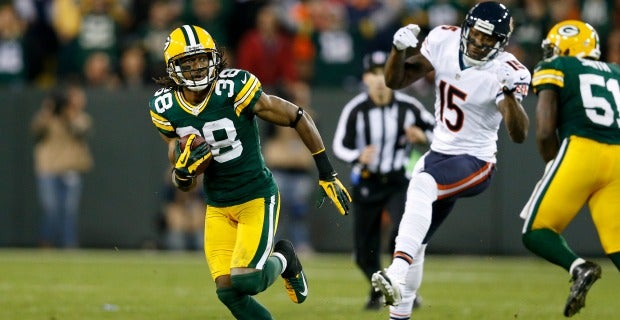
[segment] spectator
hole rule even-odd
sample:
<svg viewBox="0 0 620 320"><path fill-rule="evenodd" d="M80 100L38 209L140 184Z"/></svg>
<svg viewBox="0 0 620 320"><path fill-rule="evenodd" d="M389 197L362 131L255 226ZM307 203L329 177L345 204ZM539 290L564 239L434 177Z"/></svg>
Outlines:
<svg viewBox="0 0 620 320"><path fill-rule="evenodd" d="M614 29L611 33L608 39L607 44L607 49L605 55L607 57L607 61L611 63L620 64L620 29Z"/></svg>
<svg viewBox="0 0 620 320"><path fill-rule="evenodd" d="M146 51L147 69L148 78L157 78L163 76L167 76L164 66L164 58L162 54L162 42L164 44L170 30L176 25L180 14L179 8L173 2L166 0L156 0L151 2L148 12L148 20L138 27L137 37L142 44Z"/></svg>
<svg viewBox="0 0 620 320"><path fill-rule="evenodd" d="M324 1L324 5L321 10L314 13L314 20L316 29L312 36L313 42L316 49L316 56L314 66L314 76L311 83L315 86L336 86L342 88L352 89L357 87L358 81L357 73L361 62L361 57L358 53L359 33L349 31L349 24L344 5L334 2Z"/></svg>
<svg viewBox="0 0 620 320"><path fill-rule="evenodd" d="M229 42L229 33L225 23L230 19L230 10L232 9L232 5L230 1L216 0L187 0L182 18L185 23L200 26L209 30L212 35L218 42L219 46L228 46Z"/></svg>
<svg viewBox="0 0 620 320"><path fill-rule="evenodd" d="M55 1L51 0L14 0L15 8L19 14L27 23L27 27L24 37L26 69L28 81L38 84L46 85L52 82L56 71L54 66L56 64L58 52L58 39L55 31L52 25L52 14Z"/></svg>
<svg viewBox="0 0 620 320"><path fill-rule="evenodd" d="M0 86L5 85L9 85L13 87L22 86L26 81L26 67L24 41L24 34L26 26L25 22L19 17L12 4L2 4L0 7Z"/></svg>
<svg viewBox="0 0 620 320"><path fill-rule="evenodd" d="M381 1L375 0L349 0L344 1L351 34L359 34L360 56L368 53L385 48L390 46L390 39L392 34L399 26L398 19L404 7L403 2L398 0L385 0Z"/></svg>
<svg viewBox="0 0 620 320"><path fill-rule="evenodd" d="M111 66L115 66L118 62L121 37L129 20L126 9L115 0L88 0L80 3L82 7L76 7L76 4L66 6L64 11L55 12L55 25L62 41L59 58L59 76L63 76L80 74L86 63L93 53L103 52L109 57ZM77 20L64 28L61 27L68 19L64 12L70 13L70 17ZM74 12L79 8L79 13Z"/></svg>
<svg viewBox="0 0 620 320"><path fill-rule="evenodd" d="M146 61L146 53L142 46L138 44L131 44L122 51L120 59L119 71L120 81L124 88L142 88L148 83L150 83L147 78Z"/></svg>
<svg viewBox="0 0 620 320"><path fill-rule="evenodd" d="M512 53L526 66L531 70L542 56L540 45L544 36L544 30L546 30L550 20L550 17L547 8L547 4L541 0L524 0L522 8L515 10L515 24L519 27L515 29L507 50Z"/></svg>
<svg viewBox="0 0 620 320"><path fill-rule="evenodd" d="M295 84L298 80L296 70L292 58L292 37L281 28L276 8L272 5L265 5L258 10L255 27L244 34L240 43L237 49L236 61L237 67L251 72L261 79L261 82L265 91L288 96L294 96L294 91L290 86Z"/></svg>
<svg viewBox="0 0 620 320"><path fill-rule="evenodd" d="M102 52L92 52L86 59L83 68L83 77L85 86L103 88L110 90L118 88L119 82L118 77L113 68L112 59L107 52L100 51Z"/></svg>
<svg viewBox="0 0 620 320"><path fill-rule="evenodd" d="M312 34L315 30L313 18L314 13L324 9L321 0L315 0L297 1L293 0L291 1L284 1L279 4L279 9L282 23L286 29L290 31L293 35L293 39L292 50L297 73L300 80L306 83L311 83L314 72L314 60L316 55L315 48L312 38Z"/></svg>
<svg viewBox="0 0 620 320"><path fill-rule="evenodd" d="M78 231L78 219L80 202L82 190L82 174L89 171L93 167L93 162L87 142L87 138L92 129L92 121L90 115L85 112L86 102L85 94L81 87L73 85L64 90L55 92L44 100L40 109L35 115L32 122L32 130L36 139L34 150L34 161L40 201L43 211L40 245L46 247L53 247L74 248L79 246Z"/></svg>

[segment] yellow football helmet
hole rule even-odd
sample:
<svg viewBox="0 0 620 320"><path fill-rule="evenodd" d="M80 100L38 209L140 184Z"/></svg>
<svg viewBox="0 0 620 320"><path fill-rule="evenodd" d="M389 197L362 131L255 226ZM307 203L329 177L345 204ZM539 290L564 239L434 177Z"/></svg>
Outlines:
<svg viewBox="0 0 620 320"><path fill-rule="evenodd" d="M204 89L213 81L217 78L222 65L221 55L211 35L205 29L192 25L184 25L171 32L166 41L164 48L164 58L170 78L174 80L177 85L183 86L193 91L199 91ZM203 54L206 56L204 61L198 60L198 63L188 62L187 58Z"/></svg>
<svg viewBox="0 0 620 320"><path fill-rule="evenodd" d="M545 59L557 56L571 56L581 58L590 58L596 60L600 59L599 37L595 29L590 24L577 20L565 20L552 27L547 36L542 42L543 54Z"/></svg>

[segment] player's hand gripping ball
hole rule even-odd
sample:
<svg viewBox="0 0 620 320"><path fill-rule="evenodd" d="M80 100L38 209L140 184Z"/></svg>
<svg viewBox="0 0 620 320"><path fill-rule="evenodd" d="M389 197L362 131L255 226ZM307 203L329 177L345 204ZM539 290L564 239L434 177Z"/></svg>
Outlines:
<svg viewBox="0 0 620 320"><path fill-rule="evenodd" d="M182 171L192 176L195 176L203 173L212 161L211 149L203 137L194 134L190 134L179 138L175 150L175 169Z"/></svg>

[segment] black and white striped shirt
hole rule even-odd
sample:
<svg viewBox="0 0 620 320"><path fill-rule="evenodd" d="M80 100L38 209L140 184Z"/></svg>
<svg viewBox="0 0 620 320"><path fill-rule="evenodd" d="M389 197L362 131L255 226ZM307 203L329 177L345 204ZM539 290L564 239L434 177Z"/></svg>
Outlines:
<svg viewBox="0 0 620 320"><path fill-rule="evenodd" d="M381 106L376 106L367 93L363 91L347 103L341 113L333 142L333 151L336 157L348 163L356 163L360 155L362 149L368 145L374 145L377 149L377 157L365 168L371 172L377 174L385 174L401 170L408 160L410 150L410 143L406 140L405 128L415 125L421 128L425 133L430 144L433 136L434 116L426 110L422 103L413 97L400 92L394 92L393 98L389 105Z"/></svg>

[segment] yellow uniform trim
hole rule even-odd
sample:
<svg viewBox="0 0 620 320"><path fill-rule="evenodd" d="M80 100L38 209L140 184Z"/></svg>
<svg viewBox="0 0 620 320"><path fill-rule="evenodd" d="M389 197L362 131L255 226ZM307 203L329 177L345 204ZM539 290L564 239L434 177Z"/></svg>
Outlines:
<svg viewBox="0 0 620 320"><path fill-rule="evenodd" d="M564 74L562 71L551 69L546 69L535 72L532 78L532 84L534 87L545 84L550 84L555 85L559 87L564 87Z"/></svg>
<svg viewBox="0 0 620 320"><path fill-rule="evenodd" d="M172 126L168 120L161 116L157 114L151 110L150 112L151 116L151 119L154 125L158 128L169 132L173 132L174 130Z"/></svg>
<svg viewBox="0 0 620 320"><path fill-rule="evenodd" d="M235 98L234 107L236 114L240 115L241 113L253 99L257 91L260 89L261 85L257 78L253 75L251 75L246 84L238 94Z"/></svg>
<svg viewBox="0 0 620 320"><path fill-rule="evenodd" d="M209 93L206 98L202 102L195 106L186 101L180 91L174 91L175 98L183 110L193 115L196 115L202 112L206 107L209 101L213 91L215 84L210 87Z"/></svg>

